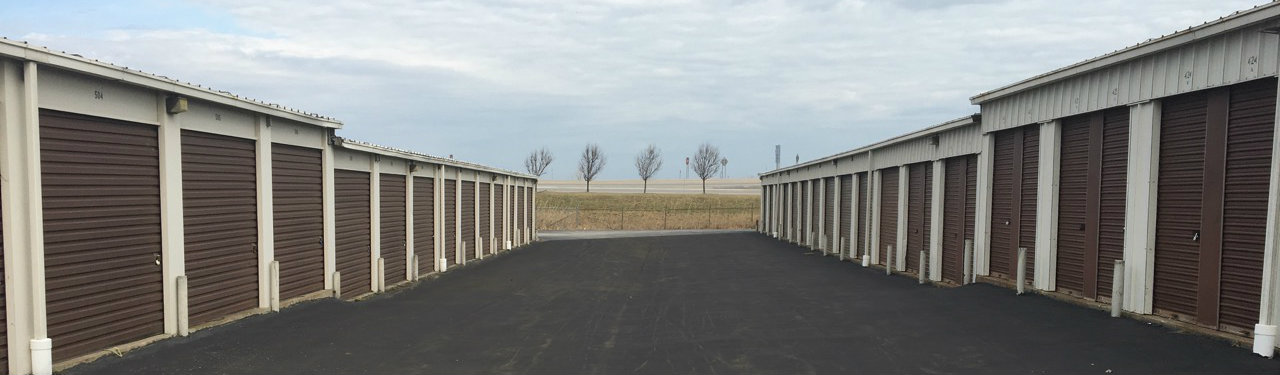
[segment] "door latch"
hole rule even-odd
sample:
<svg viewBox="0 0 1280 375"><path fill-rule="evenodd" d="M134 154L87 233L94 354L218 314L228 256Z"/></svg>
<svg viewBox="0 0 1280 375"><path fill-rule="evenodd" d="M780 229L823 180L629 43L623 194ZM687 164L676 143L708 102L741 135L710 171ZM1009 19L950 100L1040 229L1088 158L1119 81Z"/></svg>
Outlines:
<svg viewBox="0 0 1280 375"><path fill-rule="evenodd" d="M1192 241L1197 242L1199 242L1200 236L1200 231L1198 230L1193 232Z"/></svg>
<svg viewBox="0 0 1280 375"><path fill-rule="evenodd" d="M154 256L154 262L157 266L161 265L161 254L159 253L155 253Z"/></svg>

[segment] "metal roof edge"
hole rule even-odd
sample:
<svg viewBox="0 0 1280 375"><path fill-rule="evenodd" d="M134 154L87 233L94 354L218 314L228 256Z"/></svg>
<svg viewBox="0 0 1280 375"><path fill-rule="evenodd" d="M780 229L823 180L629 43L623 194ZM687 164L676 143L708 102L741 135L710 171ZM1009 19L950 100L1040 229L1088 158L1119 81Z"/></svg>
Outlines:
<svg viewBox="0 0 1280 375"><path fill-rule="evenodd" d="M976 105L1014 94L1021 91L1058 81L1133 59L1184 45L1263 22L1280 15L1280 1L1274 1L1245 10L1238 11L1224 17L1163 36L1150 39L1134 45L1041 74L995 89L978 94L970 98L970 103Z"/></svg>
<svg viewBox="0 0 1280 375"><path fill-rule="evenodd" d="M56 52L45 47L33 46L27 43L0 37L0 57L6 57L22 61L30 61L69 71L93 76L105 79L172 93L210 102L327 128L341 128L344 124L336 119L313 113L305 112L275 104L242 97L226 92L204 87L170 78L86 58L65 52Z"/></svg>
<svg viewBox="0 0 1280 375"><path fill-rule="evenodd" d="M410 160L474 170L528 179L538 182L538 177L526 174L459 160L439 157L421 153L379 145L367 142L334 136L334 144L347 149L364 152L395 157Z"/></svg>
<svg viewBox="0 0 1280 375"><path fill-rule="evenodd" d="M868 145L840 153L794 165L757 174L761 178L774 174L806 167L860 153L873 151L877 149L925 136L948 131L957 128L977 124L981 122L981 114L974 114L965 116L921 129L916 131L893 137Z"/></svg>

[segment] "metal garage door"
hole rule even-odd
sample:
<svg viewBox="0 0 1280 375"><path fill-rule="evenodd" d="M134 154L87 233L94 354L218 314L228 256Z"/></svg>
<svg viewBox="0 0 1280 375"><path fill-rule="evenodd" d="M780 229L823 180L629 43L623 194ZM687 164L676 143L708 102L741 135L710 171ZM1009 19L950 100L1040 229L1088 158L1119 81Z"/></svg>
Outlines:
<svg viewBox="0 0 1280 375"><path fill-rule="evenodd" d="M457 197L457 180L445 179L445 190L444 198L445 204L444 217L445 223L444 238L444 245L443 247L447 265L458 265L457 254L458 247L456 234L458 222L457 217L458 210Z"/></svg>
<svg viewBox="0 0 1280 375"><path fill-rule="evenodd" d="M492 232L490 219L491 215L490 211L492 207L490 200L491 195L490 184L486 183L480 183L480 202L479 211L480 241L477 248L483 253L493 253L494 245L492 242L491 234Z"/></svg>
<svg viewBox="0 0 1280 375"><path fill-rule="evenodd" d="M533 187L526 187L525 189L528 199L524 201L526 226L530 235L530 239L532 240L532 231L534 227L534 215L535 205L533 199L536 192Z"/></svg>
<svg viewBox="0 0 1280 375"><path fill-rule="evenodd" d="M1098 300L1110 301L1114 266L1114 261L1123 258L1127 190L1128 155L1130 112L1126 106L1105 111L1104 117L1099 208L1097 293Z"/></svg>
<svg viewBox="0 0 1280 375"><path fill-rule="evenodd" d="M519 217L521 209L520 197L518 193L519 186L510 186L510 192L512 200L512 205L510 209L510 215L508 219L510 223L511 237L514 246L520 245L519 236L519 223L517 219Z"/></svg>
<svg viewBox="0 0 1280 375"><path fill-rule="evenodd" d="M976 193L975 175L976 171L976 156L970 155L946 159L945 164L944 199L942 241L942 280L963 284L963 257L965 240L972 240L973 219Z"/></svg>
<svg viewBox="0 0 1280 375"><path fill-rule="evenodd" d="M900 180L898 167L881 169L879 189L880 194L879 215L879 260L882 265L888 264L888 249L891 245L896 253L901 250L897 243L898 207L898 200Z"/></svg>
<svg viewBox="0 0 1280 375"><path fill-rule="evenodd" d="M380 228L380 245L379 252L384 264L384 281L385 285L391 285L407 279L407 218L406 211L407 195L406 177L402 175L388 174L380 174L379 188Z"/></svg>
<svg viewBox="0 0 1280 375"><path fill-rule="evenodd" d="M1039 134L1038 126L1033 125L996 132L992 200L990 259L990 271L993 276L1009 279L1016 277L1017 250L1020 246L1027 248L1027 283L1033 280L1034 269L1033 265L1035 234L1036 184L1038 170Z"/></svg>
<svg viewBox="0 0 1280 375"><path fill-rule="evenodd" d="M371 212L370 173L344 170L335 170L334 174L336 231L335 232L335 266L337 271L341 273L341 292L343 297L349 299L371 292Z"/></svg>
<svg viewBox="0 0 1280 375"><path fill-rule="evenodd" d="M42 181L48 332L55 345L53 355L55 362L97 350L163 333L162 271L159 263L161 251L160 204L157 127L63 114L41 110L40 117L41 177Z"/></svg>
<svg viewBox="0 0 1280 375"><path fill-rule="evenodd" d="M1268 79L1174 97L1164 100L1161 129L1161 152L1156 241L1154 303L1158 313L1247 336L1258 315L1262 259L1275 98L1275 80Z"/></svg>
<svg viewBox="0 0 1280 375"><path fill-rule="evenodd" d="M417 256L417 265L420 273L428 273L434 271L435 257L435 209L434 178L418 177L413 177L413 199L414 203L413 212L414 220L413 224L414 232L413 241L415 245L414 252Z"/></svg>
<svg viewBox="0 0 1280 375"><path fill-rule="evenodd" d="M919 252L928 250L930 238L930 231L932 180L932 162L925 162L911 165L908 171L908 210L906 267L908 271L918 272L921 263Z"/></svg>
<svg viewBox="0 0 1280 375"><path fill-rule="evenodd" d="M822 222L821 214L822 204L822 180L810 180L809 185L809 195L811 198L809 204L809 231L808 235L813 238L810 239L813 245L817 246L819 242L819 235Z"/></svg>
<svg viewBox="0 0 1280 375"><path fill-rule="evenodd" d="M832 177L824 179L825 186L824 195L824 232L826 239L826 249L834 250L838 237L837 233L836 210L836 190L835 177Z"/></svg>
<svg viewBox="0 0 1280 375"><path fill-rule="evenodd" d="M507 225L508 220L504 210L506 206L506 195L505 197L506 186L501 184L495 184L494 191L495 206L494 206L496 238L495 251L499 250L503 250L505 245L504 241L505 233L509 233Z"/></svg>
<svg viewBox="0 0 1280 375"><path fill-rule="evenodd" d="M0 371L7 373L8 365L7 328L7 300L4 285L8 282L3 282L4 278L4 266L3 253L4 248L3 237L4 236L0 235ZM3 227L3 223L0 219L0 227Z"/></svg>
<svg viewBox="0 0 1280 375"><path fill-rule="evenodd" d="M803 195L802 196L801 182L794 182L791 187L791 195L792 195L790 211L791 211L791 226L793 235L791 239L794 242L800 243L802 240L802 228L801 224L802 210L803 205L801 204Z"/></svg>
<svg viewBox="0 0 1280 375"><path fill-rule="evenodd" d="M256 308L258 304L258 275L256 171L256 148L253 140L183 130L181 134L182 143L185 271L188 278L190 324L195 325L212 321L230 314Z"/></svg>
<svg viewBox="0 0 1280 375"><path fill-rule="evenodd" d="M839 177L840 181L840 220L838 224L838 236L841 245L840 252L848 256L852 256L856 252L854 239L850 232L852 224L852 219L853 211L852 207L853 187L852 185L853 181L852 175L844 175Z"/></svg>
<svg viewBox="0 0 1280 375"><path fill-rule="evenodd" d="M1127 172L1128 108L1122 107L1063 119L1060 154L1061 159L1058 207L1058 236L1056 286L1061 291L1091 299L1109 295L1114 261L1122 256L1123 246L1125 191L1125 180Z"/></svg>
<svg viewBox="0 0 1280 375"><path fill-rule="evenodd" d="M274 257L279 263L280 299L288 299L324 289L323 199L322 182L323 178L322 161L322 150L279 144L272 144L273 233Z"/></svg>
<svg viewBox="0 0 1280 375"><path fill-rule="evenodd" d="M871 224L871 220L868 216L868 207L870 200L870 196L868 188L868 172L858 173L859 178L858 193L859 197L858 206L858 212L859 224L856 229L857 233L855 234L857 247L857 253L854 255L859 258L865 254L869 254L867 240L867 234Z"/></svg>
<svg viewBox="0 0 1280 375"><path fill-rule="evenodd" d="M476 213L476 186L474 181L463 181L461 189L462 204L461 205L461 237L465 250L464 259L469 260L476 258Z"/></svg>

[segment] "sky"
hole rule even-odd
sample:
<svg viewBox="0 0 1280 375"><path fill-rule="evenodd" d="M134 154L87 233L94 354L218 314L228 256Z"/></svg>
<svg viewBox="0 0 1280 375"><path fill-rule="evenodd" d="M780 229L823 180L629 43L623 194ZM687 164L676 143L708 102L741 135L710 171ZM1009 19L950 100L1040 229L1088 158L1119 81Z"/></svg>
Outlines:
<svg viewBox="0 0 1280 375"><path fill-rule="evenodd" d="M609 160L599 179L636 179L635 155L650 143L663 150L665 165L655 178L680 178L684 161L703 142L717 146L726 159L729 177L749 177L774 168L774 145L781 145L783 166L826 156L978 112L967 100L973 95L1258 5L1263 0L1075 1L1047 0L800 0L462 0L440 1L388 0L335 1L293 0L125 0L109 1L7 0L0 14L1 36L340 119L340 136L519 171L528 152L546 146L556 155L544 179L575 179L577 158L586 144L598 143Z"/></svg>

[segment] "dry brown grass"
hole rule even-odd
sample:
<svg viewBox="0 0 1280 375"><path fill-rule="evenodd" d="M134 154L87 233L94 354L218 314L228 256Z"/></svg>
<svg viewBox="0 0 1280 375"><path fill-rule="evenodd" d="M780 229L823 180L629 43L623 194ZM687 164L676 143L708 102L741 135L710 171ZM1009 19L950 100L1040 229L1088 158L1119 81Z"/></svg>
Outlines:
<svg viewBox="0 0 1280 375"><path fill-rule="evenodd" d="M537 227L541 230L650 230L673 229L747 229L755 227L759 212L759 197L721 195L571 193L538 192Z"/></svg>

